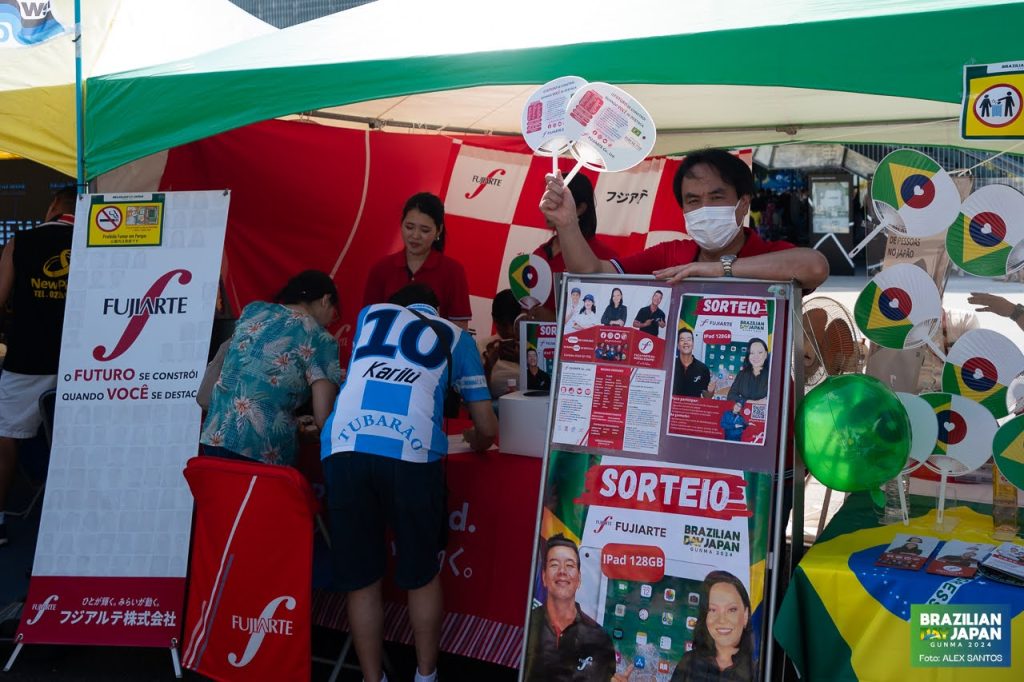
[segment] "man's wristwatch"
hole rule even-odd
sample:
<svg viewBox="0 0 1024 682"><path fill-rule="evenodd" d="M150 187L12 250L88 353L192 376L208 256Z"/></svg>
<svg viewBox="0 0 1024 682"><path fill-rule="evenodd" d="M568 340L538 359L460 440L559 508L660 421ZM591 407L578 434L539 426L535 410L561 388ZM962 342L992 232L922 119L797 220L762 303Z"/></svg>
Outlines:
<svg viewBox="0 0 1024 682"><path fill-rule="evenodd" d="M723 273L725 277L733 277L733 264L737 257L736 255L724 255L719 258L723 268Z"/></svg>
<svg viewBox="0 0 1024 682"><path fill-rule="evenodd" d="M1024 316L1024 305L1018 303L1015 305L1013 310L1009 316L1011 320L1015 321L1019 321L1022 316Z"/></svg>

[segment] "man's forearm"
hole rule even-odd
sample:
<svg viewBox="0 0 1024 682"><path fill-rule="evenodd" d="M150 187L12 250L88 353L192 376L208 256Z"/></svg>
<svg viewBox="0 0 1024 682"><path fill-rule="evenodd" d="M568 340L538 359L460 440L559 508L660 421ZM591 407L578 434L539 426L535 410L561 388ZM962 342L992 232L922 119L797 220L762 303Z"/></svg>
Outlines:
<svg viewBox="0 0 1024 682"><path fill-rule="evenodd" d="M734 277L780 281L794 280L807 289L817 288L829 277L829 264L824 256L815 250L807 248L796 248L783 251L736 259L733 265Z"/></svg>

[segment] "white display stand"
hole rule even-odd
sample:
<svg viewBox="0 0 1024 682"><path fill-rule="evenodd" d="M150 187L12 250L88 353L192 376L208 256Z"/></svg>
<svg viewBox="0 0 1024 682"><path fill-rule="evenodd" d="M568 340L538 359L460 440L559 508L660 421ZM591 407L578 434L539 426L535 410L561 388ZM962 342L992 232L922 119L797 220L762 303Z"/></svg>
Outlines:
<svg viewBox="0 0 1024 682"><path fill-rule="evenodd" d="M550 396L527 396L520 392L515 392L499 397L499 411L500 419L499 436L500 450L504 453L542 458L546 447L546 435L545 431L550 407Z"/></svg>

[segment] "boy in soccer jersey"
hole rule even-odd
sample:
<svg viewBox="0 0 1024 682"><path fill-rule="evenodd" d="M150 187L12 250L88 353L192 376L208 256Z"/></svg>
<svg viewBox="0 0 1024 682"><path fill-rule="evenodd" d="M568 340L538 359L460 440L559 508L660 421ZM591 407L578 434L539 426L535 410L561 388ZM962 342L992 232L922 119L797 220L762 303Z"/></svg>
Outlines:
<svg viewBox="0 0 1024 682"><path fill-rule="evenodd" d="M443 407L449 385L457 390L466 404L475 427L463 432L472 449L484 451L492 444L498 427L479 354L470 333L437 315L437 299L430 287L413 283L393 295L387 304L369 305L360 312L347 377L322 432L321 448L328 493L336 587L348 592L347 609L359 662L366 682L386 681L381 666L383 623L381 584L386 562L385 525L392 528L397 551L395 584L408 591L409 615L414 634L417 659L416 682L431 682L436 679L436 665L443 613L438 554L446 545L447 517L443 458L447 455L448 439L443 427Z"/></svg>

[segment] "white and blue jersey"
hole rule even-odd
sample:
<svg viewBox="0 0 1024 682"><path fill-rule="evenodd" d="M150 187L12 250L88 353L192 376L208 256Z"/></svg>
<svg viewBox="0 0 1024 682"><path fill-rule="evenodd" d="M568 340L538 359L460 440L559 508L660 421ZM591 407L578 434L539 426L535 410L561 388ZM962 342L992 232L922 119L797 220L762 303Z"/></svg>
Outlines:
<svg viewBox="0 0 1024 682"><path fill-rule="evenodd" d="M448 356L445 345L451 350L453 385L467 402L490 400L480 356L471 336L456 325L439 317L431 306L416 304L410 306L431 319L431 326L404 307L390 304L378 304L365 307L359 314L347 376L321 434L321 457L325 458L334 453L353 451L421 463L436 461L447 454L447 436L443 430L443 407L448 384Z"/></svg>

